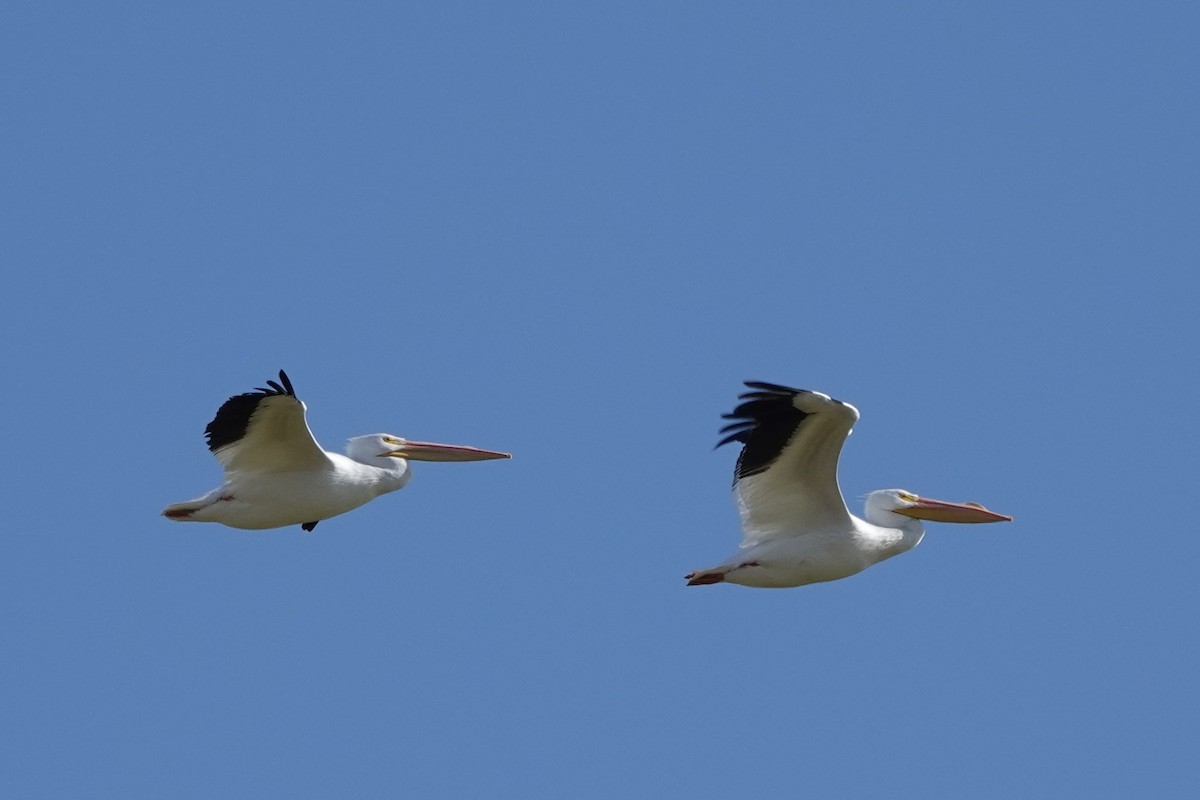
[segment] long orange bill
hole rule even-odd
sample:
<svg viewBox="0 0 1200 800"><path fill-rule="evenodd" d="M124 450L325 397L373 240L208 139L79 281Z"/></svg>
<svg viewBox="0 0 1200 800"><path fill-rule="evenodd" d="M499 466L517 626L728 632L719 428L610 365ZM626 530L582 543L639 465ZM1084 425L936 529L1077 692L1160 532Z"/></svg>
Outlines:
<svg viewBox="0 0 1200 800"><path fill-rule="evenodd" d="M461 462L512 458L510 453L465 446L413 441L406 441L402 446L381 455L389 457L426 461L445 462Z"/></svg>
<svg viewBox="0 0 1200 800"><path fill-rule="evenodd" d="M990 511L978 503L955 503L919 497L916 505L896 510L896 513L923 520L956 523L988 523L1006 521L1011 521L1013 517Z"/></svg>

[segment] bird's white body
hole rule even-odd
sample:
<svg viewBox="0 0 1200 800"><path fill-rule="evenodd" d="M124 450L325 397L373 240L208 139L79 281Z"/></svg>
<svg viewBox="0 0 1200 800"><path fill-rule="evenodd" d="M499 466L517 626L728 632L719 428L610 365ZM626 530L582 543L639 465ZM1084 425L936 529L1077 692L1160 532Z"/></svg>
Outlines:
<svg viewBox="0 0 1200 800"><path fill-rule="evenodd" d="M210 521L241 529L260 530L324 520L350 511L383 494L402 489L412 475L404 460L389 469L360 463L337 453L326 453L330 464L324 469L268 473L228 473L222 486L186 505L196 504L189 521Z"/></svg>
<svg viewBox="0 0 1200 800"><path fill-rule="evenodd" d="M724 582L764 588L782 588L836 580L858 573L870 566L911 549L919 544L924 535L923 525L919 521L896 515L895 526L876 524L848 514L846 520L799 532L795 535L768 539L742 548L729 559L711 569L721 571Z"/></svg>
<svg viewBox="0 0 1200 800"><path fill-rule="evenodd" d="M737 441L744 443L735 472L734 497L742 520L743 538L738 552L720 564L688 574L689 585L729 582L754 587L781 588L842 579L917 546L925 531L919 518L950 522L992 522L1010 519L973 504L956 504L919 497L901 489L878 490L867 496L865 519L849 514L837 483L837 464L843 443L860 416L854 407L823 394L765 383L747 382L752 391L740 396L744 402L725 418L736 420L721 432L734 431L719 444Z"/></svg>
<svg viewBox="0 0 1200 800"><path fill-rule="evenodd" d="M403 488L412 476L408 460L463 461L508 458L510 454L464 446L409 441L387 434L372 434L349 439L346 455L323 451L307 426L305 404L298 399L285 373L280 371L280 383L268 381L269 387L229 398L205 430L210 449L226 471L222 486L197 499L169 506L162 514L175 521L215 522L239 529L266 529L298 524L311 531L317 522L350 511L383 494Z"/></svg>

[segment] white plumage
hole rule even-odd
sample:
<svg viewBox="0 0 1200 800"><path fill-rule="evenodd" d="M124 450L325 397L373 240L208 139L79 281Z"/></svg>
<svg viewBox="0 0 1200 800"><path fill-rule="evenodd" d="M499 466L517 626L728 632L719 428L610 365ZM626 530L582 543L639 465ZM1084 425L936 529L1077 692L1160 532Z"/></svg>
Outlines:
<svg viewBox="0 0 1200 800"><path fill-rule="evenodd" d="M849 513L837 482L837 465L841 449L859 415L856 408L821 393L758 382L745 383L752 390L739 396L743 402L724 418L734 420L721 431L727 435L717 446L736 441L744 444L735 469L734 498L742 519L743 537L739 551L721 564L686 575L689 586L725 582L757 587L789 587L844 578L916 546L925 534L920 519L945 522L978 523L1012 520L973 503L963 504L927 499L901 489L877 490L867 497L864 520Z"/></svg>
<svg viewBox="0 0 1200 800"><path fill-rule="evenodd" d="M268 380L268 387L228 398L206 428L207 445L226 472L222 486L197 499L168 506L162 514L175 521L216 522L241 529L266 529L298 524L310 532L318 522L356 508L383 494L403 488L411 477L408 460L463 461L509 458L511 454L465 446L410 441L387 434L373 434L349 439L345 455L324 451L315 440L306 422L306 406L296 396L288 376L281 369L278 382Z"/></svg>

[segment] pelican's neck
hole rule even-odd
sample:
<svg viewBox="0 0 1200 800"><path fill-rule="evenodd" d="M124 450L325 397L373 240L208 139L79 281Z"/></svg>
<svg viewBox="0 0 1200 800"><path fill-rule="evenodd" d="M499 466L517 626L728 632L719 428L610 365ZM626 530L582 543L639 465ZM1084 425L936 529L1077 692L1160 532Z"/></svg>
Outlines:
<svg viewBox="0 0 1200 800"><path fill-rule="evenodd" d="M411 478L411 471L407 460L373 455L365 455L360 452L348 456L332 453L328 454L335 463L339 472L352 482L372 486L378 495L402 489Z"/></svg>
<svg viewBox="0 0 1200 800"><path fill-rule="evenodd" d="M406 460L393 458L381 459L392 463L375 467L379 474L377 481L380 488L380 494L401 489L408 483L411 477L411 470Z"/></svg>
<svg viewBox="0 0 1200 800"><path fill-rule="evenodd" d="M919 520L888 512L872 514L868 508L867 519L864 524L859 526L871 542L872 548L878 556L877 561L881 561L912 549L919 544L924 534L923 524Z"/></svg>

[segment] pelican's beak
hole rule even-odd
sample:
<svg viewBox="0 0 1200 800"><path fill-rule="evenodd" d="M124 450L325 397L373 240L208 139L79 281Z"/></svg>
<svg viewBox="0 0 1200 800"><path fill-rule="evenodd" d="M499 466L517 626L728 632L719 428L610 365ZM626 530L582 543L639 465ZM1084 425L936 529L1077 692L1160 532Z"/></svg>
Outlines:
<svg viewBox="0 0 1200 800"><path fill-rule="evenodd" d="M396 449L382 453L381 456L414 460L444 462L460 462L510 458L512 454L466 446L413 441L407 441Z"/></svg>
<svg viewBox="0 0 1200 800"><path fill-rule="evenodd" d="M919 497L915 505L895 510L896 513L915 518L932 521L958 523L987 523L1005 521L1011 521L1012 517L993 512L976 503L955 503Z"/></svg>

